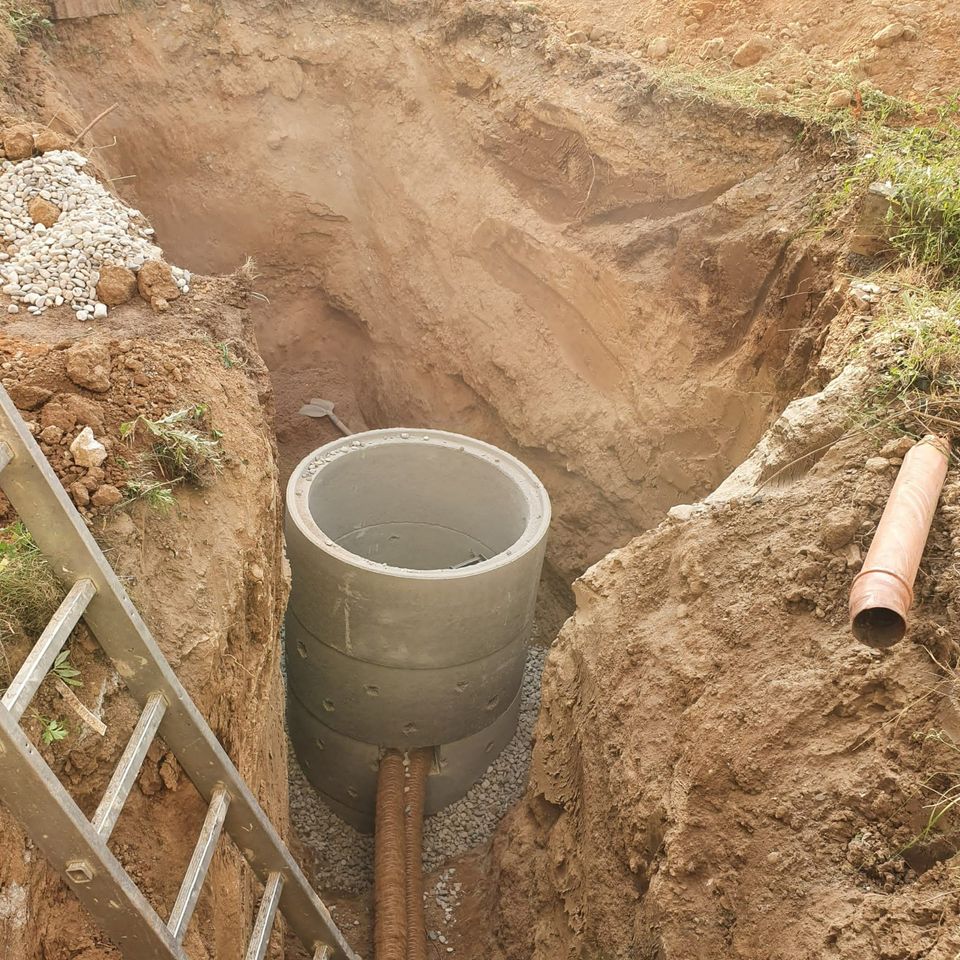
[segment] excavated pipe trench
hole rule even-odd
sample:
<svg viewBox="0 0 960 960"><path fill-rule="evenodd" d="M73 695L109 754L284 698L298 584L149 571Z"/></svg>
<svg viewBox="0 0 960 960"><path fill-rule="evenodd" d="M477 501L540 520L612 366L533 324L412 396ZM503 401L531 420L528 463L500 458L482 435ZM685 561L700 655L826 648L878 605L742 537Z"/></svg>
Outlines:
<svg viewBox="0 0 960 960"><path fill-rule="evenodd" d="M425 822L424 861L430 870L486 840L524 784L544 650L572 609L571 584L588 566L663 518L668 509L707 494L744 458L771 419L803 384L832 305L822 301L831 265L808 248L806 200L817 187L818 168L799 149L791 123L651 94L615 64L546 64L543 50L481 13L406 11L394 19L348 9L255 8L229 0L225 4L152 5L58 28L57 99L77 129L115 100L121 105L98 124L94 156L124 197L149 217L171 261L200 274L230 273L252 256L244 275L260 348L272 378L282 485L307 454L340 436L331 422L298 414L311 397L326 397L355 431L414 425L479 438L513 454L542 479L554 505L531 654L519 696L520 738L501 775L492 768L474 794ZM363 771L383 815L376 839L378 957L420 957L421 944L411 871L419 819L402 807L403 756L391 754ZM322 889L355 891L367 884L371 848L363 837L328 819L297 767L291 770L293 820L316 861L315 876ZM220 341L216 296L187 305L223 351L225 365L250 363L239 344ZM422 775L415 751L408 755L411 790Z"/></svg>

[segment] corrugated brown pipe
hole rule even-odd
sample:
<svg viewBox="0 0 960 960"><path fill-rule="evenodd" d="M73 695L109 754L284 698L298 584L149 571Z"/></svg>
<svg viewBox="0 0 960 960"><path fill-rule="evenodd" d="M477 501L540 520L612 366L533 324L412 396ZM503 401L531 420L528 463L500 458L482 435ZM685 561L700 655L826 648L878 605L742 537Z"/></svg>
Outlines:
<svg viewBox="0 0 960 960"><path fill-rule="evenodd" d="M886 648L898 642L906 633L907 615L913 600L913 586L948 467L949 443L942 438L932 435L924 438L906 454L862 568L853 582L849 605L852 630L858 639L873 647Z"/></svg>
<svg viewBox="0 0 960 960"><path fill-rule="evenodd" d="M395 750L387 750L380 762L377 785L374 863L374 951L376 960L405 960L407 946L405 880L405 770L402 753Z"/></svg>
<svg viewBox="0 0 960 960"><path fill-rule="evenodd" d="M423 898L424 884L422 857L422 840L427 780L432 761L433 750L420 748L409 753L406 812L405 850L406 900L407 960L428 960Z"/></svg>

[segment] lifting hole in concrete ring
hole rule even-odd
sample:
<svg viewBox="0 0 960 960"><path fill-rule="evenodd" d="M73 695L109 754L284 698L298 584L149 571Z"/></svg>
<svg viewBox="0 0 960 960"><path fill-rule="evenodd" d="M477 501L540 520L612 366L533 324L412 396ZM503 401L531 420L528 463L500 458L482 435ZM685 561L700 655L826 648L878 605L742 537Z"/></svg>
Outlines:
<svg viewBox="0 0 960 960"><path fill-rule="evenodd" d="M494 744L492 741L487 743L484 749L484 753L489 753L494 749Z"/></svg>
<svg viewBox="0 0 960 960"><path fill-rule="evenodd" d="M320 738L316 738L315 743L318 749L322 750L326 749L324 741Z"/></svg>
<svg viewBox="0 0 960 960"><path fill-rule="evenodd" d="M469 681L465 680L461 680L456 683L455 688L460 693L464 692L469 686Z"/></svg>
<svg viewBox="0 0 960 960"><path fill-rule="evenodd" d="M364 688L366 694L372 697L376 697L380 695L380 690L379 686L372 684L368 684L364 686Z"/></svg>
<svg viewBox="0 0 960 960"><path fill-rule="evenodd" d="M307 659L307 655L308 656L306 647L302 641L297 641L297 652L303 659Z"/></svg>
<svg viewBox="0 0 960 960"><path fill-rule="evenodd" d="M351 798L356 799L359 795L358 791L352 786L347 788L346 792Z"/></svg>
<svg viewBox="0 0 960 960"><path fill-rule="evenodd" d="M499 694L489 699L485 706L486 711L491 711L495 709L499 702Z"/></svg>
<svg viewBox="0 0 960 960"><path fill-rule="evenodd" d="M324 699L322 702L322 706L325 711L330 712L334 712L335 706L332 700L328 699Z"/></svg>
<svg viewBox="0 0 960 960"><path fill-rule="evenodd" d="M412 722L407 722L402 729L403 734L407 736L411 735L417 732L417 725Z"/></svg>

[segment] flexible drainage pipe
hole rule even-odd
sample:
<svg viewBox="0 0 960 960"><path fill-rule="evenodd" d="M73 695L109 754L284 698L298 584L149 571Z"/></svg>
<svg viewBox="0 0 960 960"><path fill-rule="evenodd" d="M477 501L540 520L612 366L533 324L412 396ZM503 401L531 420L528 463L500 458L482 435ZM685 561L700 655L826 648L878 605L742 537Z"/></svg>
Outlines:
<svg viewBox="0 0 960 960"><path fill-rule="evenodd" d="M913 600L913 586L948 467L949 443L938 436L927 436L906 454L861 571L853 581L849 604L852 631L858 639L876 648L890 647L901 639L906 632L907 614Z"/></svg>
<svg viewBox="0 0 960 960"><path fill-rule="evenodd" d="M424 890L422 855L422 842L427 780L432 761L432 751L428 749L418 749L409 753L408 784L406 799L405 851L407 960L427 960L427 946L423 898Z"/></svg>
<svg viewBox="0 0 960 960"><path fill-rule="evenodd" d="M376 822L374 848L374 947L376 960L405 960L407 944L406 924L407 912L405 893L405 769L402 754L396 750L388 750L381 759L378 774L376 796Z"/></svg>

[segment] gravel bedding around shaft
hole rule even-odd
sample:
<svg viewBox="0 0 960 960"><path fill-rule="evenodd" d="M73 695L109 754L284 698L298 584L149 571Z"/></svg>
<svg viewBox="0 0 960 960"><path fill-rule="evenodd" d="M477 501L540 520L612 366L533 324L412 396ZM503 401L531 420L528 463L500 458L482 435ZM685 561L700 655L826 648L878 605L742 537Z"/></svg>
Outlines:
<svg viewBox="0 0 960 960"><path fill-rule="evenodd" d="M460 800L426 820L424 834L424 869L430 872L456 856L489 839L509 807L519 799L526 786L534 727L539 707L541 676L547 648L536 646L530 648L524 672L519 719L515 736L491 765L482 779ZM316 881L322 888L347 892L358 892L372 883L373 837L358 832L330 811L302 773L291 747L289 754L290 814L301 840L316 854Z"/></svg>
<svg viewBox="0 0 960 960"><path fill-rule="evenodd" d="M74 151L55 150L15 163L5 159L0 165L0 237L7 251L0 254L0 274L4 281L3 291L14 301L8 308L9 313L18 312L22 303L31 314L39 314L51 306L69 305L81 321L107 316L108 307L97 299L100 266L108 263L138 271L146 261L162 259L162 251L151 239L154 233L139 211L131 209L107 191L99 181L82 171L88 160ZM61 210L51 227L33 221L28 211L28 202L37 198L48 201ZM182 293L189 291L189 272L173 266L173 279Z"/></svg>

